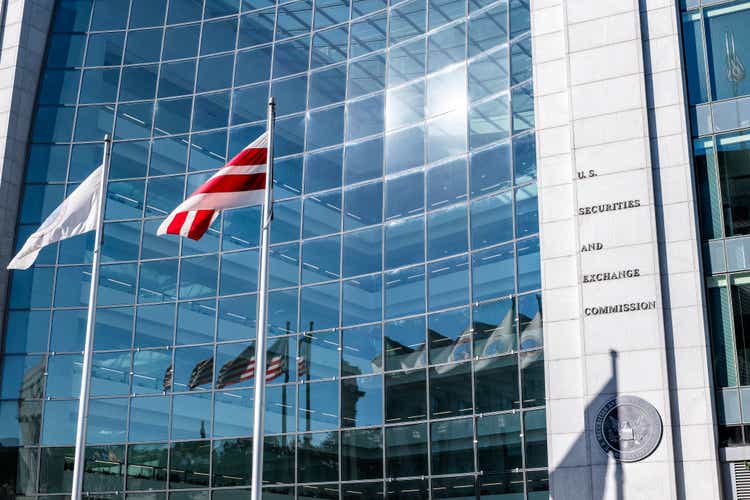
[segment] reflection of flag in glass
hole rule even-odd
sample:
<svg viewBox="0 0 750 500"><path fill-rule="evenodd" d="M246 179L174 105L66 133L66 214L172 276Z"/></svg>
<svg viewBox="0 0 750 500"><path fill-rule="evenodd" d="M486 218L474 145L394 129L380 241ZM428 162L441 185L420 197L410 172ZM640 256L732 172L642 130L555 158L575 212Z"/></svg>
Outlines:
<svg viewBox="0 0 750 500"><path fill-rule="evenodd" d="M171 363L166 370L164 375L163 382L163 389L165 392L171 389L173 382L174 369Z"/></svg>
<svg viewBox="0 0 750 500"><path fill-rule="evenodd" d="M470 332L462 332L453 342L451 349L444 363L456 363L456 362L468 359L470 355L472 337ZM446 373L459 364L452 364L448 365L442 364L434 368L437 374L442 374Z"/></svg>
<svg viewBox="0 0 750 500"><path fill-rule="evenodd" d="M493 330L489 337L485 340L483 349L479 352L474 353L479 357L483 357L506 353L512 351L516 344L515 317L514 307L512 305L509 310L501 322Z"/></svg>
<svg viewBox="0 0 750 500"><path fill-rule="evenodd" d="M213 373L213 357L200 361L192 370L188 385L189 391L197 387L211 382Z"/></svg>
<svg viewBox="0 0 750 500"><path fill-rule="evenodd" d="M217 380L217 388L221 388L236 384L253 378L255 374L255 345L247 347L238 356L227 363L220 369ZM286 361L288 348L286 339L281 339L274 344L271 349L271 357L267 360L266 381L272 381L286 371L287 362ZM281 352L278 352L279 343L283 341L284 346L281 348Z"/></svg>

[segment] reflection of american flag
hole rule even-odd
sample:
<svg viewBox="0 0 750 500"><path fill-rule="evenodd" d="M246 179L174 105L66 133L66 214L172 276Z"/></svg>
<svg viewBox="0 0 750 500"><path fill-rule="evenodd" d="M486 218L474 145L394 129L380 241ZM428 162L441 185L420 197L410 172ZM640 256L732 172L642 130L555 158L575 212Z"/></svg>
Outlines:
<svg viewBox="0 0 750 500"><path fill-rule="evenodd" d="M222 388L248 380L252 379L255 374L255 350L254 346L248 347L238 356L224 365L219 372L217 380L217 388ZM273 380L284 373L287 368L286 357L286 352L279 353L275 351L268 360L267 358L266 381L268 382ZM278 346L275 344L272 349Z"/></svg>
<svg viewBox="0 0 750 500"><path fill-rule="evenodd" d="M163 382L163 389L165 392L170 390L172 386L174 373L173 366L171 363L166 370L164 375Z"/></svg>
<svg viewBox="0 0 750 500"><path fill-rule="evenodd" d="M193 369L188 384L189 391L199 386L206 384L210 384L213 376L213 357L200 361Z"/></svg>
<svg viewBox="0 0 750 500"><path fill-rule="evenodd" d="M306 362L303 356L298 356L297 359L297 369L298 377L302 377L305 376L306 372Z"/></svg>

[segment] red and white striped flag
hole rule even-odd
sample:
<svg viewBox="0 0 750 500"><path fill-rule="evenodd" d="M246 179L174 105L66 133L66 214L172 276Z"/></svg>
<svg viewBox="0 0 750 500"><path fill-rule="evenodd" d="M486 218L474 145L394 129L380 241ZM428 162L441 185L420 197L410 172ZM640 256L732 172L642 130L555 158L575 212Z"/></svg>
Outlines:
<svg viewBox="0 0 750 500"><path fill-rule="evenodd" d="M197 240L206 232L221 210L239 208L263 203L266 180L266 170L268 147L268 133L263 133L197 189L174 210L158 228L157 235L174 234Z"/></svg>

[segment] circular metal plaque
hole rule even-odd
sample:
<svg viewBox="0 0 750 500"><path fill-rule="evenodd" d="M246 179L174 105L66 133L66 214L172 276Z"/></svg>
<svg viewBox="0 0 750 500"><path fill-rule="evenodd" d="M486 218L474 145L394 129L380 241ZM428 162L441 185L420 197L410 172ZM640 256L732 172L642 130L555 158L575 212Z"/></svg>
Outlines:
<svg viewBox="0 0 750 500"><path fill-rule="evenodd" d="M657 447L661 439L663 427L659 413L650 403L638 397L632 396L619 396L608 401L598 412L595 424L595 431L597 440L601 448L605 453L610 454L617 460L625 462L634 462L642 460L650 455Z"/></svg>

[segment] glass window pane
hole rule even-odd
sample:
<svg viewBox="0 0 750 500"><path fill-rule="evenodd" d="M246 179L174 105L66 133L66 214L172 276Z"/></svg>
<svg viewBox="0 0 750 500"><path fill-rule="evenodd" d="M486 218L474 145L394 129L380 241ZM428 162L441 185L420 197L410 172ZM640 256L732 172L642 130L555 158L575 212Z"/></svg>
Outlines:
<svg viewBox="0 0 750 500"><path fill-rule="evenodd" d="M194 84L194 78L196 65L194 60L190 60L171 63L162 64L160 68L159 87L158 97L169 97L188 94L192 93Z"/></svg>
<svg viewBox="0 0 750 500"><path fill-rule="evenodd" d="M272 84L271 94L277 99L277 114L280 116L304 111L306 106L307 98L307 94L308 76L304 74L299 76L283 80L274 81ZM266 100L267 86L263 85L259 87L260 92L256 91L255 94L259 94L258 103L247 103L246 106L249 110L252 107L255 116L248 114L253 120L248 119L247 121L252 121L265 118L265 108L264 103L260 99Z"/></svg>
<svg viewBox="0 0 750 500"><path fill-rule="evenodd" d="M513 236L513 217L512 196L510 190L502 193L475 201L471 204L472 242L472 248L477 249L510 240ZM527 219L530 225L532 220Z"/></svg>
<svg viewBox="0 0 750 500"><path fill-rule="evenodd" d="M252 443L251 439L230 439L228 440L214 441L213 446L213 459L212 464L213 478L212 485L217 486L231 486L246 485L250 484L250 477L252 466Z"/></svg>
<svg viewBox="0 0 750 500"><path fill-rule="evenodd" d="M335 149L306 156L304 190L308 193L339 187L341 186L342 156L342 149Z"/></svg>
<svg viewBox="0 0 750 500"><path fill-rule="evenodd" d="M203 2L200 0L171 0L169 3L169 9L167 17L167 23L172 24L200 20L203 9Z"/></svg>
<svg viewBox="0 0 750 500"><path fill-rule="evenodd" d="M89 410L87 422L88 424L86 437L87 443L92 444L119 442L125 441L127 426L128 398L106 398L104 399L93 399L89 401Z"/></svg>
<svg viewBox="0 0 750 500"><path fill-rule="evenodd" d="M168 449L166 444L147 444L143 445L132 445L128 447L127 488L133 490L140 490L161 489L166 488L167 468L167 459Z"/></svg>
<svg viewBox="0 0 750 500"><path fill-rule="evenodd" d="M321 481L338 481L338 432L322 432L309 434L299 434L297 438L298 458L298 480L302 482Z"/></svg>
<svg viewBox="0 0 750 500"><path fill-rule="evenodd" d="M306 333L300 336L299 341L299 355L297 369L299 379L309 380L313 379L334 377L338 375L339 344L338 331L335 330L330 332Z"/></svg>
<svg viewBox="0 0 750 500"><path fill-rule="evenodd" d="M420 125L415 127L399 131L386 136L387 157L386 158L386 172L390 174L422 165L424 162L424 127Z"/></svg>
<svg viewBox="0 0 750 500"><path fill-rule="evenodd" d="M45 361L45 356L32 355L28 356L13 355L6 355L2 360L2 378L0 378L0 396L4 399L14 399L41 398L44 381ZM74 396L76 373L80 376L80 355L68 356L52 355L47 370L47 388L46 395L50 397L63 396ZM49 380L53 375L60 375L60 380ZM25 385L24 381L34 382ZM73 372L75 368L77 372Z"/></svg>
<svg viewBox="0 0 750 500"><path fill-rule="evenodd" d="M214 371L213 366L213 349L210 345L205 347L193 347L179 348L175 349L174 374L173 382L175 391L184 391L210 388L213 378Z"/></svg>
<svg viewBox="0 0 750 500"><path fill-rule="evenodd" d="M324 0L316 2L315 7L315 29L318 29L343 22L348 20L349 16L349 0Z"/></svg>
<svg viewBox="0 0 750 500"><path fill-rule="evenodd" d="M477 457L478 461L477 468L487 473L498 473L509 472L514 469L522 467L521 430L520 414L515 413L483 416L476 419L477 433Z"/></svg>
<svg viewBox="0 0 750 500"><path fill-rule="evenodd" d="M385 290L385 316L387 319L419 313L425 311L424 266L416 266L414 267L387 272L384 276Z"/></svg>
<svg viewBox="0 0 750 500"><path fill-rule="evenodd" d="M205 438L210 432L211 399L210 393L202 393L177 395L173 396L172 417L172 424L171 437L174 439L198 439Z"/></svg>
<svg viewBox="0 0 750 500"><path fill-rule="evenodd" d="M86 329L87 315L87 310L82 309L78 310L57 310L53 312L51 335L49 348L51 352L79 352L83 351L85 333ZM49 317L49 313L44 313L44 326L47 327ZM45 346L38 351L47 351Z"/></svg>
<svg viewBox="0 0 750 500"><path fill-rule="evenodd" d="M45 402L41 444L46 446L65 445L73 445L75 441L75 433L78 409L78 400L52 400ZM45 491L43 479L44 475L43 474L40 482L40 490ZM72 471L72 457L71 455L70 466ZM80 372L77 377L80 384ZM42 467L42 474L46 468ZM70 484L67 490L70 491Z"/></svg>
<svg viewBox="0 0 750 500"><path fill-rule="evenodd" d="M383 421L383 384L381 376L350 378L342 380L341 427L356 427L376 425L382 425Z"/></svg>
<svg viewBox="0 0 750 500"><path fill-rule="evenodd" d="M348 90L348 97L352 98L383 89L385 85L385 56L381 53L349 63Z"/></svg>
<svg viewBox="0 0 750 500"><path fill-rule="evenodd" d="M211 445L210 441L190 441L172 443L170 447L170 456L169 487L173 489L186 488L207 487L209 482L210 474L210 467Z"/></svg>
<svg viewBox="0 0 750 500"><path fill-rule="evenodd" d="M379 325L368 326L348 329L342 331L342 376L362 374L376 372L382 370L382 331Z"/></svg>
<svg viewBox="0 0 750 500"><path fill-rule="evenodd" d="M430 410L432 418L442 418L467 415L472 413L471 374L471 363L460 363L456 364L440 365L429 370L430 382ZM465 472L465 470L455 470L442 472Z"/></svg>
<svg viewBox="0 0 750 500"><path fill-rule="evenodd" d="M167 28L164 36L164 46L162 56L162 60L180 59L197 56L197 51L200 28L196 23L192 25L178 26Z"/></svg>
<svg viewBox="0 0 750 500"><path fill-rule="evenodd" d="M368 276L347 280L342 283L342 304L342 325L347 326L378 321L380 321L382 313L382 296L381 275Z"/></svg>
<svg viewBox="0 0 750 500"><path fill-rule="evenodd" d="M386 14L372 16L360 22L352 23L351 28L350 57L356 57L377 50L385 48L386 44Z"/></svg>
<svg viewBox="0 0 750 500"><path fill-rule="evenodd" d="M467 251L468 247L468 238L467 229L468 221L466 204L461 204L429 214L427 222L427 252L429 260L435 259Z"/></svg>
<svg viewBox="0 0 750 500"><path fill-rule="evenodd" d="M485 11L479 15L472 18L469 23L469 58L493 47L507 42L508 38L507 13L508 3L500 3L499 5Z"/></svg>
<svg viewBox="0 0 750 500"><path fill-rule="evenodd" d="M740 54L746 53L749 41L745 28L746 24L750 18L750 10L747 4L741 3L733 9L724 9L720 7L706 11L704 18L707 45L706 50L708 54L712 92L714 99L720 99L731 98L750 93L750 83L744 78L744 70Z"/></svg>
<svg viewBox="0 0 750 500"><path fill-rule="evenodd" d="M288 290L269 293L268 316L268 324L269 332L273 334L282 334L297 331L297 315L298 289Z"/></svg>
<svg viewBox="0 0 750 500"><path fill-rule="evenodd" d="M419 476L427 474L427 431L426 424L415 424L386 428L386 477L392 477Z"/></svg>
<svg viewBox="0 0 750 500"><path fill-rule="evenodd" d="M381 227L375 227L363 231L359 231L352 233L345 233L343 243L343 274L345 277L354 276L382 270L382 238Z"/></svg>
<svg viewBox="0 0 750 500"><path fill-rule="evenodd" d="M475 389L476 411L481 412L508 410L519 407L518 369L516 354L480 360L475 363Z"/></svg>
<svg viewBox="0 0 750 500"><path fill-rule="evenodd" d="M344 190L344 229L349 230L380 223L382 220L382 211L383 191L381 182L375 182L346 189Z"/></svg>
<svg viewBox="0 0 750 500"><path fill-rule="evenodd" d="M511 118L509 98L508 94L504 94L474 106L469 110L469 123L470 147L473 149L478 148L491 143L505 139L509 136L510 132Z"/></svg>
<svg viewBox="0 0 750 500"><path fill-rule="evenodd" d="M245 51L237 52L235 75L235 86L243 85L267 80L270 78L271 58L271 47L264 47Z"/></svg>
<svg viewBox="0 0 750 500"><path fill-rule="evenodd" d="M439 422L432 422L430 431L431 439L431 472L436 475L441 474L474 472L473 419L464 419Z"/></svg>
<svg viewBox="0 0 750 500"><path fill-rule="evenodd" d="M348 117L347 126L347 140L353 140L372 135L382 133L384 129L384 98L382 94L378 94L358 101L350 102L347 108Z"/></svg>
<svg viewBox="0 0 750 500"><path fill-rule="evenodd" d="M345 165L344 180L345 184L350 184L382 176L383 170L383 141L382 136L374 139L350 145L347 145L345 155Z"/></svg>
<svg viewBox="0 0 750 500"><path fill-rule="evenodd" d="M279 43L274 51L273 77L277 78L306 71L308 68L308 56L310 44L310 38L306 37L287 42Z"/></svg>
<svg viewBox="0 0 750 500"><path fill-rule="evenodd" d="M541 268L539 242L538 238L532 238L517 242L517 249L518 275L518 289L519 293L541 288Z"/></svg>
<svg viewBox="0 0 750 500"><path fill-rule="evenodd" d="M310 330L319 330L337 327L339 322L339 313L338 309L339 299L339 283L333 283L329 284L302 288L300 305L301 311L301 323L305 329L309 326Z"/></svg>
<svg viewBox="0 0 750 500"><path fill-rule="evenodd" d="M90 67L93 66L107 66L120 65L124 46L124 32L111 32L107 33L90 34L88 44L86 52L86 58L85 65Z"/></svg>
<svg viewBox="0 0 750 500"><path fill-rule="evenodd" d="M267 387L266 392L266 412L264 422L265 430L265 434L272 434L292 432L296 431L296 385L282 385L278 386ZM293 459L293 445L291 445L292 461Z"/></svg>
<svg viewBox="0 0 750 500"><path fill-rule="evenodd" d="M313 45L311 55L310 67L314 68L342 61L346 58L347 50L348 26L314 33L313 38Z"/></svg>
<svg viewBox="0 0 750 500"><path fill-rule="evenodd" d="M50 314L48 311L8 311L6 318L6 333L4 337L4 353L13 353L40 352L47 350L47 339L49 326ZM69 330L67 324L65 330Z"/></svg>
<svg viewBox="0 0 750 500"><path fill-rule="evenodd" d="M230 50L234 48L237 30L237 18L230 18L222 20L204 23L202 28L201 49L201 54L208 54Z"/></svg>
<svg viewBox="0 0 750 500"><path fill-rule="evenodd" d="M424 369L385 374L385 421L387 424L425 419L427 413L426 400L426 372Z"/></svg>
<svg viewBox="0 0 750 500"><path fill-rule="evenodd" d="M461 23L439 31L430 35L428 40L429 48L428 56L429 64L428 72L432 73L450 65L456 63L465 59L466 43L466 30L465 25ZM463 89L465 89L465 76L463 80L457 79ZM463 11L463 3L461 3L459 8Z"/></svg>
<svg viewBox="0 0 750 500"><path fill-rule="evenodd" d="M420 81L413 84L395 89L387 91L387 98L386 129L391 130L415 123L424 120L424 110L425 106L424 99L424 82Z"/></svg>
<svg viewBox="0 0 750 500"><path fill-rule="evenodd" d="M320 236L341 231L341 191L339 190L324 194L310 196L304 199L304 206L303 237L309 237Z"/></svg>
<svg viewBox="0 0 750 500"><path fill-rule="evenodd" d="M97 353L93 354L90 383L91 396L106 395L128 395L130 383L131 359L130 352L117 352L115 353ZM124 440L124 433L122 437Z"/></svg>
<svg viewBox="0 0 750 500"><path fill-rule="evenodd" d="M232 75L234 60L234 54L228 55L224 55L200 58L198 66L198 75L196 87L197 92L216 90L232 87Z"/></svg>
<svg viewBox="0 0 750 500"><path fill-rule="evenodd" d="M382 429L364 429L362 430L347 431L342 433L342 480L357 480L381 478L383 474L383 461L382 457L383 441ZM359 490L359 485L349 485Z"/></svg>
<svg viewBox="0 0 750 500"><path fill-rule="evenodd" d="M71 491L72 484L75 450L71 447L58 448L44 448L41 450L40 465L40 480L39 491L43 493L67 493Z"/></svg>
<svg viewBox="0 0 750 500"><path fill-rule="evenodd" d="M169 398L162 396L151 397L132 398L130 404L130 420L128 441L153 441L164 440L168 438L169 406ZM166 471L158 469L150 479L155 480L156 487L164 487L166 476ZM130 483L143 484L135 478L128 480L128 487L134 486ZM166 467L166 456L163 463Z"/></svg>
<svg viewBox="0 0 750 500"><path fill-rule="evenodd" d="M415 218L393 220L385 225L385 268L394 268L419 262L424 261L424 216L413 217Z"/></svg>
<svg viewBox="0 0 750 500"><path fill-rule="evenodd" d="M428 327L429 347L429 364L437 364L465 360L471 358L471 333L469 327L469 318L468 309L459 309L430 315Z"/></svg>
<svg viewBox="0 0 750 500"><path fill-rule="evenodd" d="M343 142L344 116L344 107L340 106L322 111L313 112L309 114L307 134L307 148L314 149L334 145Z"/></svg>
<svg viewBox="0 0 750 500"><path fill-rule="evenodd" d="M298 420L301 431L323 430L338 427L338 409L339 405L338 396L338 381L328 381L326 382L306 383L300 386L298 392L299 399L298 412Z"/></svg>
<svg viewBox="0 0 750 500"><path fill-rule="evenodd" d="M312 9L312 1L306 0L297 2L289 3L279 7L278 11L277 30L277 39L285 38L310 32L311 25Z"/></svg>
<svg viewBox="0 0 750 500"><path fill-rule="evenodd" d="M483 357L508 353L517 349L516 323L515 312L515 298L483 303L474 306L472 311L474 335L474 356Z"/></svg>
<svg viewBox="0 0 750 500"><path fill-rule="evenodd" d="M533 351L527 352L519 354L519 360L521 367L521 374L523 394L523 406L528 407L538 406L544 404L545 391L544 378L544 362L543 353L540 349Z"/></svg>
<svg viewBox="0 0 750 500"><path fill-rule="evenodd" d="M256 295L243 295L243 296L223 298L219 300L219 313L217 337L217 341L254 338L256 333Z"/></svg>
<svg viewBox="0 0 750 500"><path fill-rule="evenodd" d="M511 45L511 54L510 58L511 66L511 83L516 84L531 79L532 75L532 59L531 37L516 42Z"/></svg>
<svg viewBox="0 0 750 500"><path fill-rule="evenodd" d="M472 276L474 301L478 301L510 295L515 292L514 276L515 274L513 245L510 244L475 253L472 257L473 263Z"/></svg>
<svg viewBox="0 0 750 500"><path fill-rule="evenodd" d="M505 47L481 56L469 63L468 76L468 88L469 98L474 101L493 95L506 89L509 85L509 75L510 73L507 48Z"/></svg>
<svg viewBox="0 0 750 500"><path fill-rule="evenodd" d="M547 438L545 413L543 409L541 410L535 410L524 413L524 431L526 458L526 467L534 468L535 467L546 467L547 463L547 449L546 442Z"/></svg>

